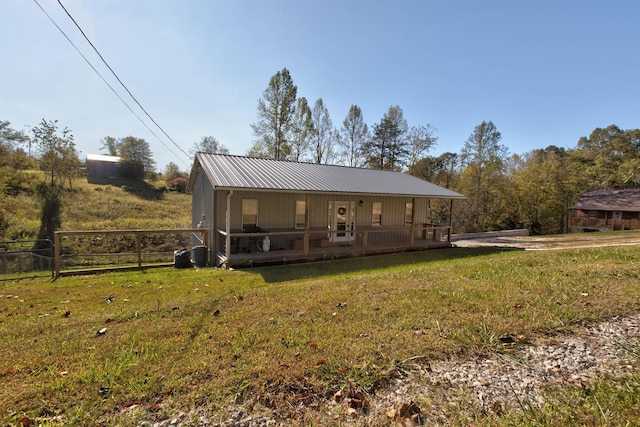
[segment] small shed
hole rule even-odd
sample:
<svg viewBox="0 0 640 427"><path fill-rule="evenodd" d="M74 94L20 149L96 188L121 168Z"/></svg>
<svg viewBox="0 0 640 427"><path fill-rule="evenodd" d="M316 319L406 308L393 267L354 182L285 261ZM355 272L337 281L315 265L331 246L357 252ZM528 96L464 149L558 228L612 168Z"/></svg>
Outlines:
<svg viewBox="0 0 640 427"><path fill-rule="evenodd" d="M192 226L209 229L210 241L205 243L210 249L211 265L253 265L259 263L278 263L420 249L436 246L450 246L451 224L432 224L430 218L430 201L434 199L456 200L463 199L463 195L401 172L315 164L216 154L196 153L187 188L192 194Z"/></svg>
<svg viewBox="0 0 640 427"><path fill-rule="evenodd" d="M590 190L584 193L575 205L570 208L569 226L572 231L619 230L640 229L640 189L602 189L598 190Z"/></svg>
<svg viewBox="0 0 640 427"><path fill-rule="evenodd" d="M86 167L87 177L89 182L96 182L98 183L111 180L116 180L119 176L119 169L121 158L116 156L89 154L86 155Z"/></svg>

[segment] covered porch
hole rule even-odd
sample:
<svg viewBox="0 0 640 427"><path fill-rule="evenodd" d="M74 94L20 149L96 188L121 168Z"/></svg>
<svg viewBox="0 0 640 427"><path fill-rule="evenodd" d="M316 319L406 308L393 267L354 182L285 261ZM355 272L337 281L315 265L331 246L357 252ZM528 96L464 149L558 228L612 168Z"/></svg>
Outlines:
<svg viewBox="0 0 640 427"><path fill-rule="evenodd" d="M352 240L338 241L331 235L340 233L325 229L319 230L291 231L272 231L256 230L249 232L239 230L228 233L223 229L217 229L215 257L217 265L228 268L233 267L237 268L301 262L328 260L380 254L397 253L451 247L451 225L439 226L429 224L414 227L386 229L359 229Z"/></svg>

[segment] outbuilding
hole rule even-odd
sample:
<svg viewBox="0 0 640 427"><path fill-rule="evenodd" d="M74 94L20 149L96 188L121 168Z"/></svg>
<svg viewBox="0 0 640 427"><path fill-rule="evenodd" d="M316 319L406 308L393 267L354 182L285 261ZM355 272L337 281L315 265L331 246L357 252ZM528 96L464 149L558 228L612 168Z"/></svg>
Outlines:
<svg viewBox="0 0 640 427"><path fill-rule="evenodd" d="M103 183L117 179L119 176L119 170L121 158L117 156L86 154L86 169L88 181L94 183Z"/></svg>
<svg viewBox="0 0 640 427"><path fill-rule="evenodd" d="M435 199L448 201L450 206L450 219L454 200L464 199L463 195L401 172L295 162L217 154L196 153L187 188L192 194L192 227L209 229L210 242L201 242L210 249L210 264L220 266L245 266L263 263L282 263L411 250L450 246L452 219L446 224L433 224L430 218L430 202Z"/></svg>

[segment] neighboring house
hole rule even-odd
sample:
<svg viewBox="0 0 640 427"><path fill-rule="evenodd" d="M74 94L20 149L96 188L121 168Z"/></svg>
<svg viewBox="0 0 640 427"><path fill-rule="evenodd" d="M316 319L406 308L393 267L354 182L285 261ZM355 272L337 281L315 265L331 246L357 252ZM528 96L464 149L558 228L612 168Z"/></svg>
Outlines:
<svg viewBox="0 0 640 427"><path fill-rule="evenodd" d="M86 157L86 166L87 178L89 182L95 182L100 183L111 180L116 180L119 176L119 169L121 158L114 156L103 155L87 154Z"/></svg>
<svg viewBox="0 0 640 427"><path fill-rule="evenodd" d="M585 192L574 206L570 208L569 226L572 231L618 230L640 229L640 189L607 189L603 190L592 190Z"/></svg>
<svg viewBox="0 0 640 427"><path fill-rule="evenodd" d="M187 189L192 193L192 226L209 230L210 241L203 243L210 248L210 263L217 266L252 265L259 263L284 263L303 260L330 259L346 256L450 246L451 224L434 225L430 223L430 200L445 199L451 208L455 199L464 199L463 195L401 172L323 165L215 154L196 153Z"/></svg>

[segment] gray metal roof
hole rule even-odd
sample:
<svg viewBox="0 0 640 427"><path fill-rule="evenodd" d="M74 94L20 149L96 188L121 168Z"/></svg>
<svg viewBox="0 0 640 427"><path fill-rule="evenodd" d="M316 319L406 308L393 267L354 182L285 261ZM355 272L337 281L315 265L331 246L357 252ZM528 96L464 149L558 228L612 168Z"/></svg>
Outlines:
<svg viewBox="0 0 640 427"><path fill-rule="evenodd" d="M591 190L584 193L576 204L570 209L589 210L618 211L633 212L640 212L640 189L605 189L601 190Z"/></svg>
<svg viewBox="0 0 640 427"><path fill-rule="evenodd" d="M463 195L401 172L295 162L216 154L196 153L190 182L195 179L195 173L200 165L215 189L237 189L329 193L344 193L423 197L455 199L464 198Z"/></svg>

